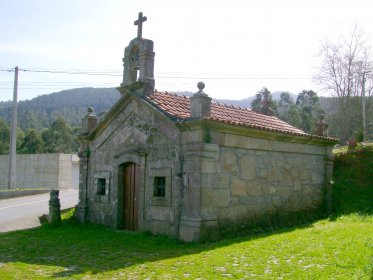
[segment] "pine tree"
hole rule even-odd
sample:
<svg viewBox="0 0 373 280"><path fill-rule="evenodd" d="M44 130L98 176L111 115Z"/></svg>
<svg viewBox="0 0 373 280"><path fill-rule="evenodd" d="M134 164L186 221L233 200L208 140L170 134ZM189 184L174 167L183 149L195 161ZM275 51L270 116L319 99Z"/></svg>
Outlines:
<svg viewBox="0 0 373 280"><path fill-rule="evenodd" d="M6 122L1 118L0 119L0 154L3 155L7 154L9 153L10 135L10 129Z"/></svg>
<svg viewBox="0 0 373 280"><path fill-rule="evenodd" d="M72 130L70 126L66 124L65 120L61 117L53 122L49 129L44 130L42 134L42 138L44 142L44 148L45 152L52 153L70 153L78 151L78 146L77 141L73 135Z"/></svg>
<svg viewBox="0 0 373 280"><path fill-rule="evenodd" d="M20 147L19 152L19 153L26 154L35 154L42 153L44 152L43 141L41 135L34 129L30 129L32 130L29 130L24 139Z"/></svg>
<svg viewBox="0 0 373 280"><path fill-rule="evenodd" d="M252 101L251 106L252 110L256 112L271 116L275 115L276 114L277 106L276 102L273 100L271 92L265 87L263 89L256 94L256 98Z"/></svg>

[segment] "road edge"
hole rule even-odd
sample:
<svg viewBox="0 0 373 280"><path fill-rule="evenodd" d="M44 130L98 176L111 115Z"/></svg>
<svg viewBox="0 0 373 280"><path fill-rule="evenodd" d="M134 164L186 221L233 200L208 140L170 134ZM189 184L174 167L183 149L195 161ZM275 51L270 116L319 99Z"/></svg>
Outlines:
<svg viewBox="0 0 373 280"><path fill-rule="evenodd" d="M49 190L17 190L13 191L0 191L0 200L3 199L12 198L22 196L33 195L47 193L51 191Z"/></svg>

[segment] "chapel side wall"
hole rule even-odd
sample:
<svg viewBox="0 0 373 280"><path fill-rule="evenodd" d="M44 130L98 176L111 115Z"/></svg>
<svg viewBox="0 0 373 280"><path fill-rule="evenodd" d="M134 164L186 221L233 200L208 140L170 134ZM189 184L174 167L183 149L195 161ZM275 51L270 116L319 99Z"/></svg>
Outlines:
<svg viewBox="0 0 373 280"><path fill-rule="evenodd" d="M88 219L92 222L105 225L114 228L122 227L123 217L123 185L121 181L123 176L123 165L127 162L134 162L140 167L138 197L138 230L143 231L149 230L154 233L161 233L176 236L180 201L179 154L178 144L180 136L178 130L172 122L163 116L143 105L138 100L132 100L97 138L89 143L90 147L88 186ZM155 176L166 176L166 196L162 198L154 198L153 183ZM103 195L97 195L96 178L107 178L109 183L107 193Z"/></svg>
<svg viewBox="0 0 373 280"><path fill-rule="evenodd" d="M223 183L218 186L224 188L228 183L230 189L229 196L217 209L218 223L222 231L233 229L224 225L233 224L241 227L245 224L249 226L257 224L268 226L275 224L291 224L297 214L312 215L319 212L325 201L326 160L327 148L323 146L285 142L227 134L224 134L224 146L220 146L218 168ZM209 201L205 201L205 211L209 211Z"/></svg>
<svg viewBox="0 0 373 280"><path fill-rule="evenodd" d="M327 159L331 152L331 147L287 142L243 136L220 132L209 131L209 143L201 144L198 163L186 164L186 174L188 183L195 176L199 177L199 187L193 188L200 193L199 212L201 221L209 221L209 225L196 229L194 240L199 240L213 236L212 232L217 231L221 234L231 231L235 231L246 227L249 228L257 225L264 226L291 224L298 215L311 215L317 213L326 201L326 193L327 169ZM198 140L206 139L204 130L190 130L183 133L185 151L186 155L191 147L198 145ZM192 190L193 186L189 183L186 189Z"/></svg>

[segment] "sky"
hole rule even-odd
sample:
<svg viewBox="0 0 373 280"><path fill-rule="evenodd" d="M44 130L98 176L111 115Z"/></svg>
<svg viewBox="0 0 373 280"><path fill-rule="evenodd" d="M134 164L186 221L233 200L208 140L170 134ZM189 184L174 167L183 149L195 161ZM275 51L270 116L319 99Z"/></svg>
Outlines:
<svg viewBox="0 0 373 280"><path fill-rule="evenodd" d="M339 40L340 36L348 36L355 25L363 30L370 43L373 37L373 2L362 0L314 0L310 1L288 0L232 0L228 1L192 0L107 0L0 0L0 102L13 99L14 67L20 67L18 79L18 100L25 100L62 90L83 87L118 87L122 81L122 61L124 49L137 34L137 28L134 24L140 10L148 19L143 25L143 37L154 41L155 61L155 88L160 91L197 91L197 82L202 81L206 84L205 91L211 97L221 99L243 99L266 87L272 92L288 91L296 94L305 89L311 89L322 95L329 95L313 79L319 68L320 62L319 51L321 43L326 40L333 41Z"/></svg>

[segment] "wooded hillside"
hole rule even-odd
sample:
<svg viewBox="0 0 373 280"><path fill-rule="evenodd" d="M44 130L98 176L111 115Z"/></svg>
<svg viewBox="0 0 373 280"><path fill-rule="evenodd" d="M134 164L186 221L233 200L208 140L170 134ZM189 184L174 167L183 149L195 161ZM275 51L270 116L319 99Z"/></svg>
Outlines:
<svg viewBox="0 0 373 280"><path fill-rule="evenodd" d="M18 104L18 125L22 130L26 131L32 128L39 130L50 127L53 122L60 117L63 117L70 126L81 126L81 118L87 113L87 107L93 107L97 113L109 110L114 103L119 99L120 95L118 91L114 88L77 88L40 96L32 99L33 100L20 101ZM0 118L2 118L9 124L12 108L12 102L0 102Z"/></svg>

